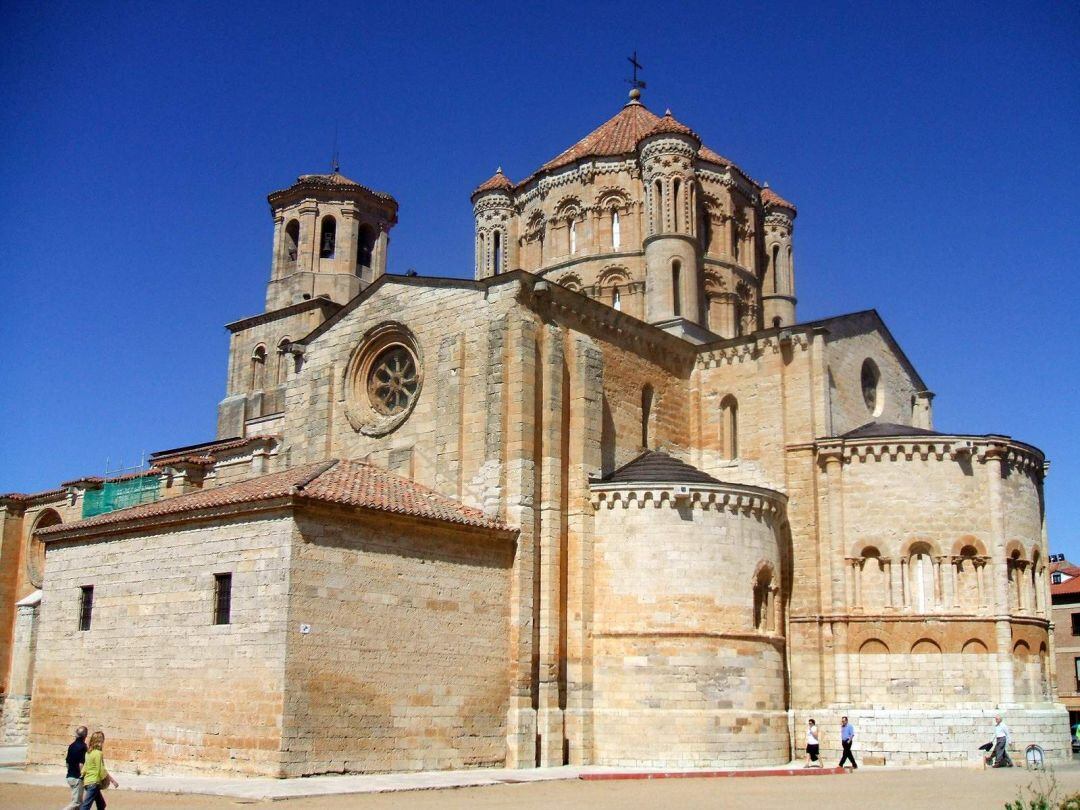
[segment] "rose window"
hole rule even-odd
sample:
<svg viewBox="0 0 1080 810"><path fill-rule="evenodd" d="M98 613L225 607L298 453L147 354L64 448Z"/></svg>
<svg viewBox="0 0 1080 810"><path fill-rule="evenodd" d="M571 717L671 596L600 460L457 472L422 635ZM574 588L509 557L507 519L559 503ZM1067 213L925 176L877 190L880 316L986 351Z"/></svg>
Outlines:
<svg viewBox="0 0 1080 810"><path fill-rule="evenodd" d="M404 346L394 346L382 353L372 364L367 383L369 398L375 410L384 415L393 415L406 411L418 391L419 381L416 364L412 355Z"/></svg>

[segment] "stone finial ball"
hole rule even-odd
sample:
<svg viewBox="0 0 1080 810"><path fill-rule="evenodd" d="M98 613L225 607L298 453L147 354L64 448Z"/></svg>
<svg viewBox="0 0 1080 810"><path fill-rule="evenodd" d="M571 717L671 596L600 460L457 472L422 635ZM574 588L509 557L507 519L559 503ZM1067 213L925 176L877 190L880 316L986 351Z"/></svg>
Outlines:
<svg viewBox="0 0 1080 810"><path fill-rule="evenodd" d="M629 92L629 96L632 101L636 101L640 98L641 94L640 90L635 87Z"/></svg>

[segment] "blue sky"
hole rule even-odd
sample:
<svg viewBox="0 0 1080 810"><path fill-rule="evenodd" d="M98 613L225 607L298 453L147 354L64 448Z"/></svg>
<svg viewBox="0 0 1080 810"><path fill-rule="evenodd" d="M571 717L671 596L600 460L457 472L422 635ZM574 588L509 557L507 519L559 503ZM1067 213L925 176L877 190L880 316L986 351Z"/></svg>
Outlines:
<svg viewBox="0 0 1080 810"><path fill-rule="evenodd" d="M637 48L648 86L643 99L658 114L669 107L711 146L798 204L796 252L800 320L876 306L936 396L936 426L945 431L1007 433L1042 447L1054 464L1046 488L1051 547L1080 561L1080 444L1076 339L1080 92L1080 8L1074 3L884 4L647 4L326 4L5 3L0 12L6 42L0 53L0 264L4 292L0 299L0 491L34 491L158 450L213 438L216 403L224 392L228 321L260 311L269 272L272 224L264 196L302 173L327 169L335 130L344 173L395 196L402 207L389 252L391 272L471 276L471 190L499 165L517 180L618 111L628 90L626 54Z"/></svg>

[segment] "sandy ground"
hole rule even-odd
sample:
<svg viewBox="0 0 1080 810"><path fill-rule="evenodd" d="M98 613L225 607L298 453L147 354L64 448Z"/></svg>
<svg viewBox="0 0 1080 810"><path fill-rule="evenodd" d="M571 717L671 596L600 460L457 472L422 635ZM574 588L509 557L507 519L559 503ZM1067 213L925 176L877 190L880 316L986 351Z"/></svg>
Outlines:
<svg viewBox="0 0 1080 810"><path fill-rule="evenodd" d="M201 796L182 796L111 790L107 793L109 808L148 810L171 808L202 810L256 805L291 810L456 810L546 810L581 807L591 810L690 810L724 808L773 808L800 807L843 810L934 808L997 810L1038 776L1020 769L1000 770L932 769L876 772L865 769L857 773L837 776L691 779L587 782L575 780L470 788L327 797L268 802ZM70 794L64 789L0 784L0 807L21 810L58 810ZM1073 766L1056 773L1059 799L1080 789L1080 768Z"/></svg>

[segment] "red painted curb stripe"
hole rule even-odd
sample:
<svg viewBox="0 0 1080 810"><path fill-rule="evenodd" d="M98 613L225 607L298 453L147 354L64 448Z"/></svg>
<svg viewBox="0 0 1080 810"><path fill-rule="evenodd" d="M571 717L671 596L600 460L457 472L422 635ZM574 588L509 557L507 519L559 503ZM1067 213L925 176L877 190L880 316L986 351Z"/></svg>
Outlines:
<svg viewBox="0 0 1080 810"><path fill-rule="evenodd" d="M844 769L839 768L801 769L738 770L730 771L664 772L597 773L593 774L581 774L578 778L585 781L627 780L686 778L756 777L783 776L806 776L839 775L845 773Z"/></svg>

